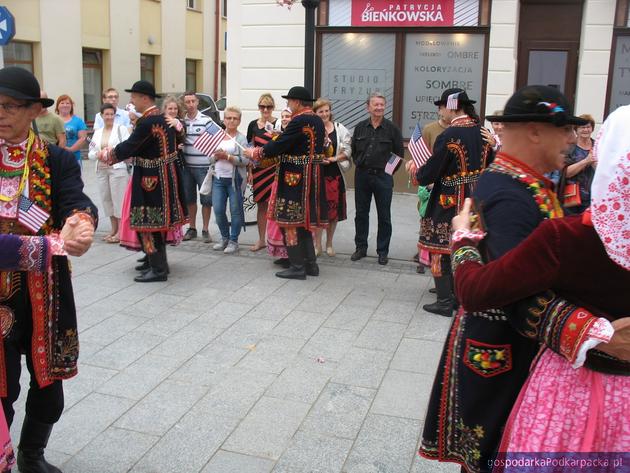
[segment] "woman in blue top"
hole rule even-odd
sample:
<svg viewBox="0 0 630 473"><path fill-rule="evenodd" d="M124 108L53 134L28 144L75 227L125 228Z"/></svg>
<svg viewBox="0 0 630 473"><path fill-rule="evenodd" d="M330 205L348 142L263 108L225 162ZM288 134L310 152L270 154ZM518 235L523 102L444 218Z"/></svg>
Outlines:
<svg viewBox="0 0 630 473"><path fill-rule="evenodd" d="M66 137L66 145L65 149L74 153L78 163L81 165L81 156L80 151L86 141L87 135L87 127L84 121L79 117L74 114L74 103L69 95L60 95L56 101L55 112L61 117L64 122Z"/></svg>

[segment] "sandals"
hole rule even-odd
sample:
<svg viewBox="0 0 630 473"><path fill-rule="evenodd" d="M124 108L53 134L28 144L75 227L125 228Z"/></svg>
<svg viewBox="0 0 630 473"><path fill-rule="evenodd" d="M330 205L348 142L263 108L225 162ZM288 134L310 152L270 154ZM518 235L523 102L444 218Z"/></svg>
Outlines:
<svg viewBox="0 0 630 473"><path fill-rule="evenodd" d="M104 241L111 244L115 244L120 243L120 238L116 235L108 235L102 239L104 240Z"/></svg>
<svg viewBox="0 0 630 473"><path fill-rule="evenodd" d="M261 245L260 242L258 242L250 248L251 253L252 252L256 252L265 248L266 248L266 245L264 244Z"/></svg>

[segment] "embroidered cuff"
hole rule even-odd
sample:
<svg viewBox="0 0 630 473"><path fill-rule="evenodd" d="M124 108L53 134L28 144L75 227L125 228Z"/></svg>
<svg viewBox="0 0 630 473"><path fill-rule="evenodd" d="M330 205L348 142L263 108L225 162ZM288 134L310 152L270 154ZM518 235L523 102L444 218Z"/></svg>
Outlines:
<svg viewBox="0 0 630 473"><path fill-rule="evenodd" d="M472 242L476 243L482 240L487 234L478 230L466 230L460 229L453 232L451 239L453 243L462 241L463 240L468 240Z"/></svg>
<svg viewBox="0 0 630 473"><path fill-rule="evenodd" d="M455 250L452 254L451 259L451 265L453 273L455 273L458 267L462 264L468 261L471 261L479 264L483 263L481 255L476 247L472 246L461 246Z"/></svg>
<svg viewBox="0 0 630 473"><path fill-rule="evenodd" d="M614 329L611 323L606 318L597 318L586 333L585 339L580 345L574 362L571 366L576 369L583 366L586 359L587 351L602 343L608 343L614 334Z"/></svg>
<svg viewBox="0 0 630 473"><path fill-rule="evenodd" d="M255 147L253 151L252 158L251 158L254 162L254 166L258 166L259 162L264 158L264 151L262 147Z"/></svg>
<svg viewBox="0 0 630 473"><path fill-rule="evenodd" d="M21 244L19 248L19 252L18 269L22 271L27 271L44 272L50 262L51 255L49 250L47 238L43 236L20 236Z"/></svg>
<svg viewBox="0 0 630 473"><path fill-rule="evenodd" d="M67 256L68 254L65 249L65 243L63 239L58 233L53 233L48 236L49 243L50 247L50 251L53 256Z"/></svg>
<svg viewBox="0 0 630 473"><path fill-rule="evenodd" d="M573 364L576 360L579 348L586 339L590 328L598 318L585 309L574 305L558 297L545 301L544 308L541 314L541 320L539 334L539 339L555 352L561 355Z"/></svg>

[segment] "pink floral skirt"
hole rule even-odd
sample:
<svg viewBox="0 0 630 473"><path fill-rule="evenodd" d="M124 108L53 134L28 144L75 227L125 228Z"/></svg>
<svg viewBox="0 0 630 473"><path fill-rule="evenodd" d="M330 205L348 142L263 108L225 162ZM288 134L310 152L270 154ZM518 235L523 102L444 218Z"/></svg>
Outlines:
<svg viewBox="0 0 630 473"><path fill-rule="evenodd" d="M573 369L567 360L547 349L541 355L520 394L509 418L500 448L500 452L514 452L630 452L630 377L604 374L585 368ZM509 467L495 471L513 471Z"/></svg>
<svg viewBox="0 0 630 473"><path fill-rule="evenodd" d="M120 223L119 224L119 231L120 245L130 250L136 251L140 251L142 248L137 232L130 228L130 216L131 198L132 180L129 179L122 202ZM183 233L182 226L179 225L167 232L166 238L166 242L176 247L183 239Z"/></svg>

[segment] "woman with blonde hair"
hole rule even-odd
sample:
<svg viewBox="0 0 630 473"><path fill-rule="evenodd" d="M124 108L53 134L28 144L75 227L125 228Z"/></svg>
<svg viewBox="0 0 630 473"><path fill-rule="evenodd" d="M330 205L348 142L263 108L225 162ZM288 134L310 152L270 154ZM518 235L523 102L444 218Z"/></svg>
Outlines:
<svg viewBox="0 0 630 473"><path fill-rule="evenodd" d="M276 166L272 160L263 160L259 164L257 168L252 170L252 179L254 200L257 204L257 223L259 235L259 240L249 249L252 251L258 251L266 246L266 227L267 219L266 214L272 186L275 174ZM272 114L275 108L275 102L273 96L269 93L263 93L258 100L258 107L260 114L259 118L250 122L247 131L246 137L248 142L254 146L263 146L273 138L273 127L277 120Z"/></svg>
<svg viewBox="0 0 630 473"><path fill-rule="evenodd" d="M333 247L333 238L336 227L338 221L346 220L347 216L345 173L350 167L351 145L351 136L348 130L341 123L332 121L332 104L330 100L320 97L313 105L313 111L321 118L324 123L328 139L332 148L330 156L323 161L322 170L325 182L328 207L328 214L329 222L326 228L326 251L328 256L335 257L335 251ZM315 247L316 255L320 255L322 251L322 229L317 228L316 232Z"/></svg>

